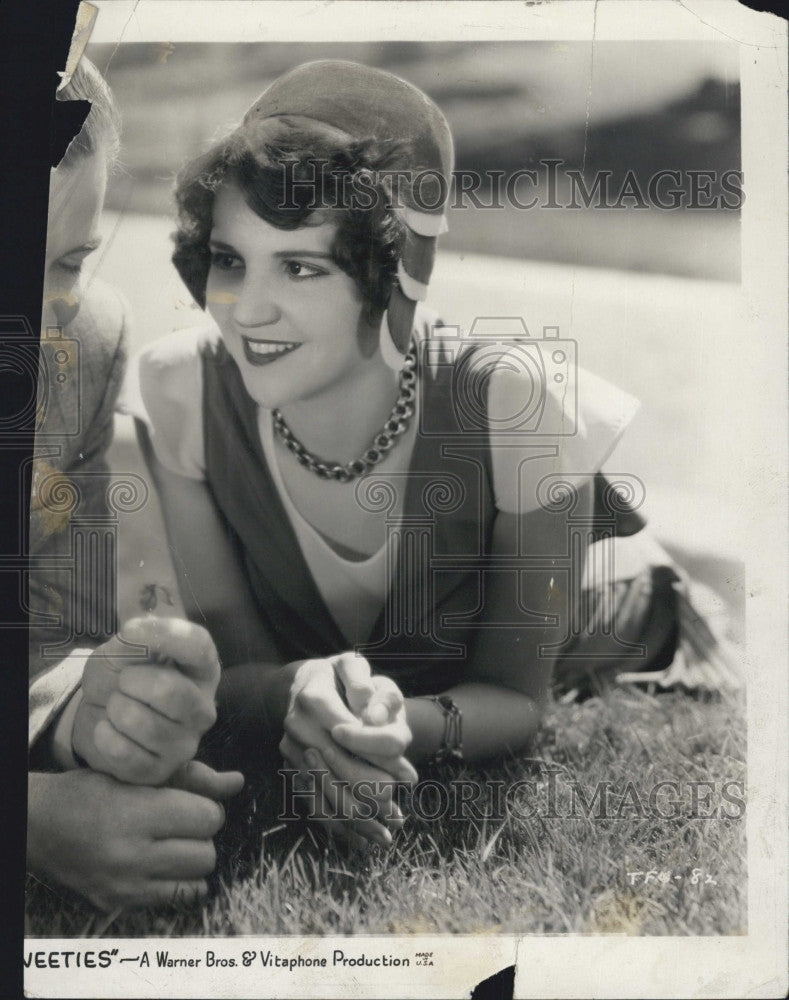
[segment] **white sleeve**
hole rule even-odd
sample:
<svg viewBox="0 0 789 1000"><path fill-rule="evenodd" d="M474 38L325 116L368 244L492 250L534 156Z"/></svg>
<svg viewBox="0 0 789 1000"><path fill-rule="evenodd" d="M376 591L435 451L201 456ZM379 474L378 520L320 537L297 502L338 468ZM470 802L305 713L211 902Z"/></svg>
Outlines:
<svg viewBox="0 0 789 1000"><path fill-rule="evenodd" d="M639 407L637 400L605 380L578 368L569 382L540 381L514 363L508 364L505 357L489 377L487 399L493 486L497 510L523 514L538 508L537 491L540 481L549 475L587 475L600 471Z"/></svg>
<svg viewBox="0 0 789 1000"><path fill-rule="evenodd" d="M85 663L93 649L75 649L64 659L49 669L38 674L29 686L29 748L37 741L76 693L81 681Z"/></svg>
<svg viewBox="0 0 789 1000"><path fill-rule="evenodd" d="M202 365L200 349L206 338L206 330L179 331L154 342L131 360L118 405L119 411L135 417L146 425L156 458L170 471L188 478L200 480L205 479L202 402Z"/></svg>

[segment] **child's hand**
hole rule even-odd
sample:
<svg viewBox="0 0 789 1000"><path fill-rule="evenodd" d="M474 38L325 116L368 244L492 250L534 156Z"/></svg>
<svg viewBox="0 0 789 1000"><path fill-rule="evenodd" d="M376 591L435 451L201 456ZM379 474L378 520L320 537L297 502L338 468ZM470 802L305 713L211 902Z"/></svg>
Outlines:
<svg viewBox="0 0 789 1000"><path fill-rule="evenodd" d="M73 749L90 767L130 783L158 785L163 783L182 765L194 757L201 737L217 720L214 700L221 668L213 641L205 629L181 619L149 617L129 620L119 634L93 652L85 665L82 681L82 701L76 714L72 736ZM147 646L148 653L146 660L128 650L129 643Z"/></svg>

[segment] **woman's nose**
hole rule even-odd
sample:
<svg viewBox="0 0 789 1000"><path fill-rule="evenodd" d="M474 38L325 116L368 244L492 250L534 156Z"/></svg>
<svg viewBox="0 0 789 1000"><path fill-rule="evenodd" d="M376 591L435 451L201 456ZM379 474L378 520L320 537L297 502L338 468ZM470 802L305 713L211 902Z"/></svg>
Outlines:
<svg viewBox="0 0 789 1000"><path fill-rule="evenodd" d="M260 280L255 281L248 278L245 282L232 309L233 320L239 328L252 329L263 326L269 326L277 322L281 316L281 312L275 298L272 294L266 283Z"/></svg>

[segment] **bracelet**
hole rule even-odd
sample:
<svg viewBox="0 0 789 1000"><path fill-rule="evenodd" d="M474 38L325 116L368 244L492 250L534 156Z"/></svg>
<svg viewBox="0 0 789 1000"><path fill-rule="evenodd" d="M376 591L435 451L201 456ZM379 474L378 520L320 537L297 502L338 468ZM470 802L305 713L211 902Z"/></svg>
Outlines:
<svg viewBox="0 0 789 1000"><path fill-rule="evenodd" d="M431 695L425 697L434 702L442 711L444 718L444 730L441 748L429 759L429 764L438 764L451 763L457 765L463 762L462 741L462 713L460 709L449 695Z"/></svg>

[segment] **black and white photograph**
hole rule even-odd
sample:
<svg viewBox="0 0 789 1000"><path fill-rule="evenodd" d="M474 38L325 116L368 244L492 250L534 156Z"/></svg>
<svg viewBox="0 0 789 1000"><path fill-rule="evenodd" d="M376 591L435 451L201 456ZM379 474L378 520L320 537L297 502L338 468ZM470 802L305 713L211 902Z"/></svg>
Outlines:
<svg viewBox="0 0 789 1000"><path fill-rule="evenodd" d="M329 997L782 996L786 986L786 22L732 2L314 3L95 0L74 5L74 31L50 100L63 145L50 174L40 316L4 316L0 364L29 380L27 400L0 424L12 449L34 425L34 452L19 462L19 551L3 557L29 621L29 752L24 973L28 995Z"/></svg>

